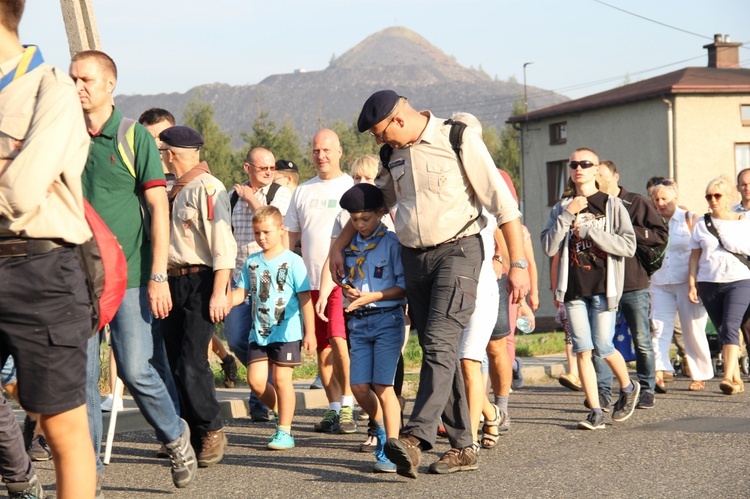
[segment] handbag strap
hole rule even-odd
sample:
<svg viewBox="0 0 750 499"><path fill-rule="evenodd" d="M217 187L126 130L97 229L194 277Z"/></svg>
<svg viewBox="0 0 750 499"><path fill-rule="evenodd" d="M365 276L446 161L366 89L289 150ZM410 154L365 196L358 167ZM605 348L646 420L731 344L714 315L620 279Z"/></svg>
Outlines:
<svg viewBox="0 0 750 499"><path fill-rule="evenodd" d="M723 244L717 230L712 221L709 212L704 215L704 220L708 231L718 240L720 247L729 253L733 255L750 270L750 260L745 256L731 251L726 248Z"/></svg>

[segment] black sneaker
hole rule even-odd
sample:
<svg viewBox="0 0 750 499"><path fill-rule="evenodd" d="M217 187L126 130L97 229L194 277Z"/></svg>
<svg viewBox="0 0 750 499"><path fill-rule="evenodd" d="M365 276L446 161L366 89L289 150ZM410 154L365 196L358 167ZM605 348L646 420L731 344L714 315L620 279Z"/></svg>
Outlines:
<svg viewBox="0 0 750 499"><path fill-rule="evenodd" d="M339 430L339 417L338 413L334 410L329 410L324 413L322 420L314 425L314 432L337 433Z"/></svg>
<svg viewBox="0 0 750 499"><path fill-rule="evenodd" d="M511 388L514 390L518 390L524 386L524 377L522 369L523 364L520 358L516 356L512 372L512 379Z"/></svg>
<svg viewBox="0 0 750 499"><path fill-rule="evenodd" d="M195 453L191 443L191 436L189 427L185 421L181 420L185 425L185 429L178 439L177 439L165 445L169 453L172 465L171 473L174 485L178 488L184 488L195 478L197 471L197 461Z"/></svg>
<svg viewBox="0 0 750 499"><path fill-rule="evenodd" d="M654 394L649 392L641 392L638 402L636 406L637 409L654 409Z"/></svg>
<svg viewBox="0 0 750 499"><path fill-rule="evenodd" d="M611 413L611 402L610 398L605 396L601 393L599 393L599 397L600 407L604 413ZM588 409L592 409L588 402L588 399L584 399L584 406Z"/></svg>
<svg viewBox="0 0 750 499"><path fill-rule="evenodd" d="M28 482L10 483L6 483L6 487L8 491L9 498L40 499L44 498L44 492L41 484L36 475L34 475Z"/></svg>
<svg viewBox="0 0 750 499"><path fill-rule="evenodd" d="M221 368L223 373L224 379L223 383L226 388L234 388L238 380L238 371L236 358L232 355L228 354L222 362Z"/></svg>
<svg viewBox="0 0 750 499"><path fill-rule="evenodd" d="M635 388L629 393L624 392L621 388L618 400L615 404L612 414L612 420L616 422L621 422L627 420L633 413L635 409L636 403L639 397L641 389L640 383L631 379L631 383Z"/></svg>
<svg viewBox="0 0 750 499"><path fill-rule="evenodd" d="M605 429L604 416L603 412L597 412L592 409L586 419L578 423L578 429L593 430Z"/></svg>
<svg viewBox="0 0 750 499"><path fill-rule="evenodd" d="M32 438L30 446L26 449L29 456L32 461L48 461L51 457L51 452L49 448L43 435L37 435Z"/></svg>

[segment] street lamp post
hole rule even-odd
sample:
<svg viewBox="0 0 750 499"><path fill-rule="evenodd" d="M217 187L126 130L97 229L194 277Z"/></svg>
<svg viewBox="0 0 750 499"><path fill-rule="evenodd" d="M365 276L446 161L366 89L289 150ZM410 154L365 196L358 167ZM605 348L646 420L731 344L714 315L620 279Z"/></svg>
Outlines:
<svg viewBox="0 0 750 499"><path fill-rule="evenodd" d="M524 155L525 157L524 136L524 125L528 130L528 107L527 94L526 71L526 67L534 62L525 62L523 65L523 77L524 99L524 110L525 116L524 121L520 129L520 151L519 158L520 156L519 174L521 187L520 208L521 212L524 213L525 195L525 177L524 172L525 166Z"/></svg>

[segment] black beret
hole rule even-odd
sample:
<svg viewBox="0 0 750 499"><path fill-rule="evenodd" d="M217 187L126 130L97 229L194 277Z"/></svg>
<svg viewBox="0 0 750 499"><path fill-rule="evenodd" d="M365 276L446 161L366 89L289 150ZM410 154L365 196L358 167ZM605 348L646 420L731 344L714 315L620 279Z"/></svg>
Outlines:
<svg viewBox="0 0 750 499"><path fill-rule="evenodd" d="M381 90L371 95L364 104L357 123L358 130L361 134L386 118L393 112L401 97L394 90Z"/></svg>
<svg viewBox="0 0 750 499"><path fill-rule="evenodd" d="M164 143L173 147L186 148L201 148L204 144L204 140L200 133L190 127L182 126L173 126L161 132L158 138Z"/></svg>
<svg viewBox="0 0 750 499"><path fill-rule="evenodd" d="M344 193L340 200L340 206L350 213L358 213L366 211L375 211L384 206L384 199L382 193L379 188L371 184L363 183L355 185Z"/></svg>
<svg viewBox="0 0 750 499"><path fill-rule="evenodd" d="M291 161L289 161L284 159L280 159L276 161L276 171L288 171L299 172L298 167Z"/></svg>

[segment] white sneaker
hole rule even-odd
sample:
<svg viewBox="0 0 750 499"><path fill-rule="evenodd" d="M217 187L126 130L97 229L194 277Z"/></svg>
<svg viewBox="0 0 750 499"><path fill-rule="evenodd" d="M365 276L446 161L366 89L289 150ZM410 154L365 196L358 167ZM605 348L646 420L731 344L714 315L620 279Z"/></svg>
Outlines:
<svg viewBox="0 0 750 499"><path fill-rule="evenodd" d="M104 412L111 412L113 404L113 394L109 394L101 404L101 410ZM120 398L117 402L116 409L118 412L123 410L124 408L122 399Z"/></svg>

